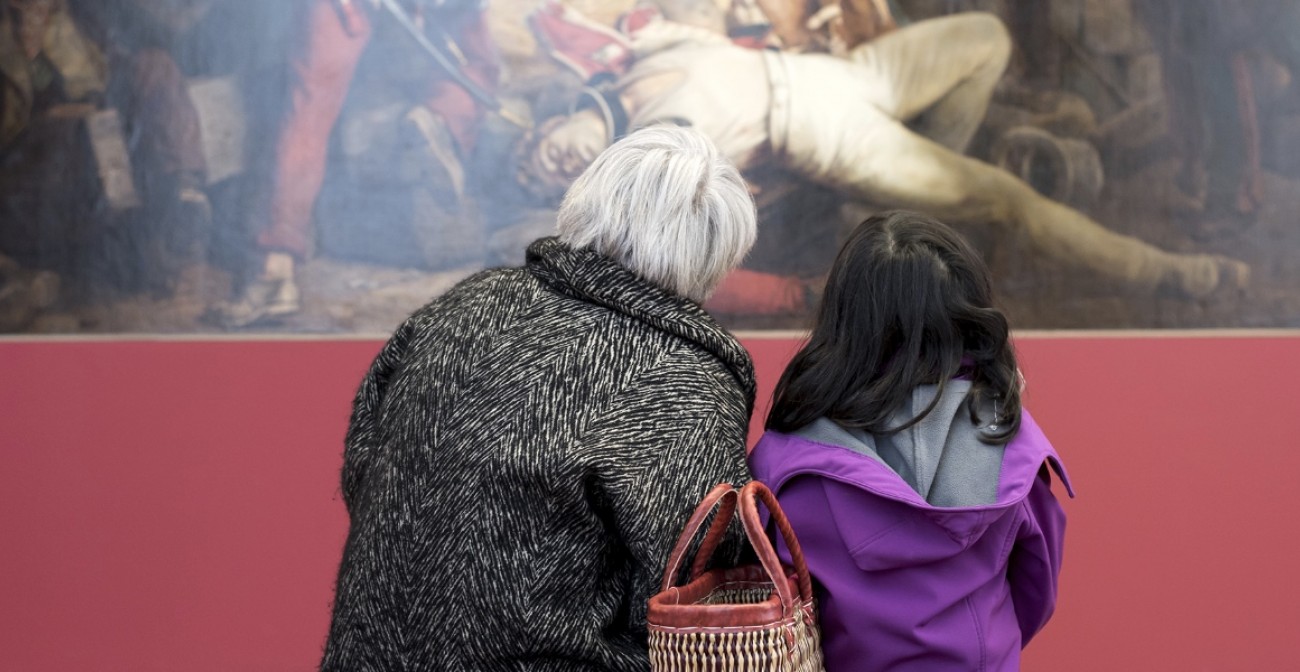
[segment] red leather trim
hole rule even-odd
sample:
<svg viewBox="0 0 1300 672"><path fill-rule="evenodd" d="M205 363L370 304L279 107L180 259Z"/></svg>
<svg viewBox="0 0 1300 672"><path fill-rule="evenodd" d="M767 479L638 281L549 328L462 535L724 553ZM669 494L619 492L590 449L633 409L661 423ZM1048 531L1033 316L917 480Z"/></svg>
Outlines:
<svg viewBox="0 0 1300 672"><path fill-rule="evenodd" d="M652 597L648 605L649 629L659 628L705 630L728 629L763 629L797 616L798 609L786 610L775 590L762 602L746 604L699 604L722 587L737 587L747 584L756 587L772 587L766 572L759 564L744 567L706 572L699 578L683 586L669 589ZM798 593L798 576L790 573L786 578L788 588L791 593Z"/></svg>

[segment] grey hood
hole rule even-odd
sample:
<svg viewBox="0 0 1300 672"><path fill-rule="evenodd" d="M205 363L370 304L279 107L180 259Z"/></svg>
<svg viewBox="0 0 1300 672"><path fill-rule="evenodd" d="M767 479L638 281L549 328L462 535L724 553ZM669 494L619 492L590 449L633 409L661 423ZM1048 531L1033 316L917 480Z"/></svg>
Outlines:
<svg viewBox="0 0 1300 672"><path fill-rule="evenodd" d="M845 428L824 417L795 432L796 436L820 443L841 446L870 457L885 464L934 507L961 507L991 504L996 502L1005 446L983 444L977 435L982 426L971 422L966 398L972 384L967 380L952 380L945 387L942 397L926 417L911 427L891 434L874 434L858 429ZM891 416L890 427L903 425L927 407L938 390L938 386L930 385L916 388L908 401ZM994 416L992 406L981 409L980 416L987 424Z"/></svg>

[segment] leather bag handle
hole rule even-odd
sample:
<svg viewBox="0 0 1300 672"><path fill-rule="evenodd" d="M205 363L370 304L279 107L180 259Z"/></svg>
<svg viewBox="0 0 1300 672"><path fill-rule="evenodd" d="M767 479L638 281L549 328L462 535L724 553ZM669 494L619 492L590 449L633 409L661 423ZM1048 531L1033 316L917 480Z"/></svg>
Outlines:
<svg viewBox="0 0 1300 672"><path fill-rule="evenodd" d="M724 536L728 525L733 517L737 503L736 490L730 483L721 483L714 487L704 498L691 516L671 553L661 585L661 591L666 591L672 587L685 555L709 514L717 507L718 511L697 553L691 568L691 580L698 578Z"/></svg>
<svg viewBox="0 0 1300 672"><path fill-rule="evenodd" d="M750 481L740 492L740 514L750 542L753 546L763 567L772 580L783 606L790 612L795 608L795 596L790 594L790 588L786 573L771 541L767 535L758 512L756 500L761 500L786 543L798 580L799 597L801 601L812 600L813 593L811 580L801 548L790 524L773 493L760 481Z"/></svg>

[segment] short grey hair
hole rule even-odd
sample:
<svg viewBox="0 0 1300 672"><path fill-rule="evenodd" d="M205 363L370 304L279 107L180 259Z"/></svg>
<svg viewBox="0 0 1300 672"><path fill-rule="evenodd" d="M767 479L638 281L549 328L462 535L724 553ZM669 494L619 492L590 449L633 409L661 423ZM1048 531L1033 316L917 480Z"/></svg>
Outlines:
<svg viewBox="0 0 1300 672"><path fill-rule="evenodd" d="M729 272L741 263L756 238L756 214L753 199L740 173L704 134L691 128L659 124L633 132L601 153L568 189L557 215L559 240L575 248L589 248L624 265L639 276L670 291L702 303Z"/></svg>

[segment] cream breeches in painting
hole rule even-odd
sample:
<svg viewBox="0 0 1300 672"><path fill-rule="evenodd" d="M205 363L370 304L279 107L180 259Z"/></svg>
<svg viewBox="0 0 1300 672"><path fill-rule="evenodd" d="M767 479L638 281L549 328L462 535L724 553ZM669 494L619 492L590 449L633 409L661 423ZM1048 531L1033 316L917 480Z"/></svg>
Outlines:
<svg viewBox="0 0 1300 672"><path fill-rule="evenodd" d="M765 52L772 93L770 124L772 145L778 157L813 180L882 206L920 210L952 223L993 222L1025 237L1034 249L1060 263L1078 266L1141 288L1171 287L1191 296L1202 296L1229 282L1243 283L1249 270L1243 264L1217 256L1172 254L1129 236L1110 231L1078 211L1044 197L1010 173L961 154L982 121L993 90L1006 65L1012 45L1002 24L992 15L970 13L919 22L860 46L843 59L826 55Z"/></svg>

